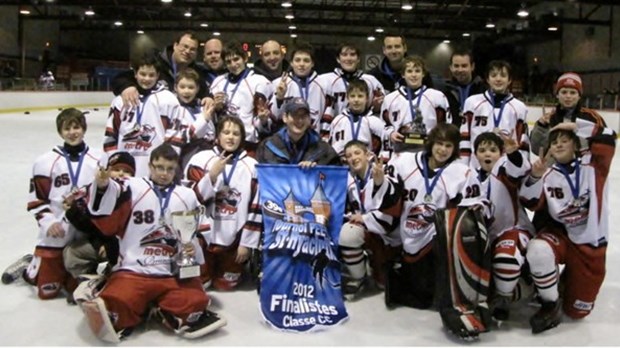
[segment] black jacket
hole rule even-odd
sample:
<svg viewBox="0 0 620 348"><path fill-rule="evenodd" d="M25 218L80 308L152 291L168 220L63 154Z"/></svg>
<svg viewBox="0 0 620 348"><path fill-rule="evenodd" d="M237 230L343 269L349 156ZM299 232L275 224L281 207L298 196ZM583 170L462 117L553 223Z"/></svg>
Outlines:
<svg viewBox="0 0 620 348"><path fill-rule="evenodd" d="M299 158L292 151L293 146L288 136L286 126L275 134L266 139L258 146L256 159L260 163L283 164L297 164L303 161L310 161L315 162L319 165L340 165L340 159L338 155L332 147L321 139L317 132L313 130L308 130L305 136L298 142L297 146L304 148L299 150Z"/></svg>
<svg viewBox="0 0 620 348"><path fill-rule="evenodd" d="M461 104L470 96L483 93L486 91L486 84L479 76L475 76L468 86L462 86L454 79L446 81L444 87L441 91L445 94L448 100L453 122L454 125L460 126L462 122L461 113L462 115ZM461 100L461 92L464 98L465 99Z"/></svg>
<svg viewBox="0 0 620 348"><path fill-rule="evenodd" d="M256 73L266 77L270 82L282 76L282 72L289 71L290 65L287 60L282 60L282 68L281 72L274 72L269 69L266 65L262 59L258 59L254 64L253 68Z"/></svg>

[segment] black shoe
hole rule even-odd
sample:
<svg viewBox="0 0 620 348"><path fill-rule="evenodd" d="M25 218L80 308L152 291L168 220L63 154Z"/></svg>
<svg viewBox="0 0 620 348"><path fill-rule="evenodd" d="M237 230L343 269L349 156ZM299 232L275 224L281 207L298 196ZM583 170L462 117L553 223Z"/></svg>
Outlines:
<svg viewBox="0 0 620 348"><path fill-rule="evenodd" d="M13 282L17 279L20 278L32 260L34 256L31 254L26 254L12 264L3 272L2 277L2 284L9 284Z"/></svg>
<svg viewBox="0 0 620 348"><path fill-rule="evenodd" d="M361 279L349 279L344 283L343 292L344 299L348 301L353 301L359 297L365 287L366 277Z"/></svg>
<svg viewBox="0 0 620 348"><path fill-rule="evenodd" d="M510 298L505 296L498 295L491 301L492 311L492 318L496 321L500 322L505 321L509 319L509 312Z"/></svg>
<svg viewBox="0 0 620 348"><path fill-rule="evenodd" d="M532 334L537 334L555 327L558 326L561 320L561 305L559 300L552 302L543 302L541 307L530 319L530 325L532 329Z"/></svg>

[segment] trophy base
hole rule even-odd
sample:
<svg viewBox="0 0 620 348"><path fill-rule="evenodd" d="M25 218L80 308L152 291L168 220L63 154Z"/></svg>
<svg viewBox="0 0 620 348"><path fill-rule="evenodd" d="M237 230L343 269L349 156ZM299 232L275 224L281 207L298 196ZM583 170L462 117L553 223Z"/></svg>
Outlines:
<svg viewBox="0 0 620 348"><path fill-rule="evenodd" d="M411 151L416 152L424 149L424 145L427 137L426 134L414 133L403 132L404 138L402 143L397 144L396 143L394 147L396 152Z"/></svg>
<svg viewBox="0 0 620 348"><path fill-rule="evenodd" d="M179 279L185 279L189 278L198 277L200 274L200 268L197 264L193 266L185 266L179 267L178 276Z"/></svg>

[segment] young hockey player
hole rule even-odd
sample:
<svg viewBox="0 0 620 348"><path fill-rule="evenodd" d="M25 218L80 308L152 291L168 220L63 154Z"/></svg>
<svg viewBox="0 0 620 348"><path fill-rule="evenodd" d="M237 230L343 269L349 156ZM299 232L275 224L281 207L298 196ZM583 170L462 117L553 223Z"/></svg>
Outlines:
<svg viewBox="0 0 620 348"><path fill-rule="evenodd" d="M349 141L356 140L364 143L376 154L380 153L383 133L385 124L380 118L374 115L372 110L368 104L368 84L361 80L351 80L348 85L346 94L347 104L342 113L335 117L331 125L329 142L337 153L344 159L344 147Z"/></svg>
<svg viewBox="0 0 620 348"><path fill-rule="evenodd" d="M130 178L120 183L109 179L109 173L103 170L98 171L95 180L89 191L89 209L93 216L92 221L104 234L116 236L119 240L120 254L119 261L100 293L92 299L81 304L92 328L97 328L96 334L102 339L115 342L131 333L132 329L143 321L149 306L154 306L151 315L179 335L189 338L200 337L226 324L225 320L207 309L210 301L198 277L183 278L179 272L176 277L172 266L177 264L176 256L183 250L191 249L198 262L204 261L194 237L192 244L182 245L178 232L172 229L168 218L171 213L196 210L200 205L196 195L191 189L173 183L179 156L170 144L162 144L151 151L149 166L150 178ZM198 234L209 229L205 217L200 214L197 227Z"/></svg>
<svg viewBox="0 0 620 348"><path fill-rule="evenodd" d="M322 74L319 77L325 87L331 101L330 104L333 110L333 115L338 115L343 113L348 104L347 97L347 93L349 85L353 80L362 80L367 86L367 96L366 100L373 112L379 113L382 102L385 95L385 91L379 81L372 75L367 74L359 68L361 53L358 47L352 43L344 43L339 46L336 60L339 66L334 71Z"/></svg>
<svg viewBox="0 0 620 348"><path fill-rule="evenodd" d="M206 208L214 220L210 233L204 236L202 245L205 256L205 265L201 273L203 284L212 284L217 290L231 290L240 284L244 263L248 260L251 250L257 248L260 235L261 221L255 221L252 206L256 193L256 175L255 168L256 160L249 156L243 148L245 136L244 125L239 118L227 116L220 120L217 129L217 146L211 150L203 151L193 156L185 170L185 178L197 184L205 175L209 178L215 191L215 200Z"/></svg>
<svg viewBox="0 0 620 348"><path fill-rule="evenodd" d="M214 97L216 113L221 116L225 115L238 117L243 121L246 137L244 144L246 151L253 157L260 140L272 133L272 123L268 103L273 93L271 82L261 75L257 74L251 69L247 68L248 54L237 41L226 45L222 53L222 57L229 72L216 78L211 86L211 91Z"/></svg>
<svg viewBox="0 0 620 348"><path fill-rule="evenodd" d="M68 221L85 233L87 238L78 239L72 242L64 248L63 253L64 264L67 271L76 279L81 275L97 275L98 267L102 262L108 262L104 272L108 273L117 262L118 254L118 242L115 237L107 236L101 233L91 220L92 217L88 211L86 196L82 197L71 197L63 202L67 208L65 215ZM111 178L121 180L134 176L135 172L135 162L132 156L126 152L115 152L108 160L108 172Z"/></svg>
<svg viewBox="0 0 620 348"><path fill-rule="evenodd" d="M188 68L177 73L174 89L180 105L172 117L172 123L170 128L166 133L166 141L175 147L180 154L180 170L184 168L191 157L196 153L213 147L213 143L215 139L215 126L214 113L209 108L214 103L210 102L206 103L205 108L202 107L201 100L196 97L200 89L200 76L195 70Z"/></svg>
<svg viewBox="0 0 620 348"><path fill-rule="evenodd" d="M469 164L473 168L478 168L479 164L475 156L471 156L474 150L473 145L478 135L484 132L492 131L498 133L502 132L512 137L518 144L525 158L529 160L529 140L526 120L527 109L524 103L517 99L510 93L509 88L512 81L512 70L509 62L498 60L489 62L486 78L489 88L486 92L466 98L463 110L464 119L460 129L462 140L460 146L460 154L462 163Z"/></svg>
<svg viewBox="0 0 620 348"><path fill-rule="evenodd" d="M578 119L576 123L561 123L550 131L548 155L557 162L549 167L542 150L538 160L533 163L531 173L521 188L520 196L526 207L533 210L547 209L550 219L529 244L527 250L527 259L542 307L529 319L533 334L556 327L561 321L561 308L569 318L578 319L589 315L594 307L596 298L605 276L605 257L609 235L608 176L615 149L616 133L609 128L598 127L589 122ZM590 145L589 151L579 158L579 137L585 138ZM559 271L559 264L566 265L561 278ZM563 291L559 291L559 282L563 283Z"/></svg>
<svg viewBox="0 0 620 348"><path fill-rule="evenodd" d="M271 110L276 120L282 120L285 114L284 105L291 99L300 97L310 106L309 112L311 121L311 127L325 139L329 136L329 126L334 115L333 111L328 103L327 91L318 78L318 74L314 69L315 56L313 47L307 43L300 43L292 50L291 57L291 63L292 71L284 73L281 77L273 81L274 90L274 94L271 101Z"/></svg>
<svg viewBox="0 0 620 348"><path fill-rule="evenodd" d="M606 127L605 122L601 116L594 110L582 106L581 97L583 93L583 86L582 81L579 75L572 72L568 72L559 77L554 87L554 92L558 101L553 111L542 115L535 124L530 134L532 151L538 153L542 147L544 149L548 148L548 137L549 129L563 122L572 122L589 123L593 127L599 128ZM589 146L582 140L582 150Z"/></svg>
<svg viewBox="0 0 620 348"><path fill-rule="evenodd" d="M474 144L475 154L480 166L478 170L478 176L482 186L482 194L493 204L491 218L487 227L489 242L492 247L492 263L494 294L492 301L492 312L495 319L500 321L508 319L508 307L511 302L518 300L527 293L526 289L517 287L525 261L525 252L527 244L534 233L534 229L525 211L518 200L519 189L524 177L528 174L531 167L529 162L518 149L518 144L512 137L492 132L485 132L478 136Z"/></svg>
<svg viewBox="0 0 620 348"><path fill-rule="evenodd" d="M405 57L401 73L406 84L386 96L381 107L381 114L386 126L386 140L384 144L384 149L399 152L406 149L418 151L424 148L424 141L428 133L438 124L450 122L449 105L445 95L436 89L430 88L423 84L424 77L428 74L424 60L418 56Z"/></svg>
<svg viewBox="0 0 620 348"><path fill-rule="evenodd" d="M376 285L383 290L385 286L385 269L388 263L395 260L401 253L401 242L397 231L401 200L401 186L397 179L384 176L383 166L369 150L366 144L358 140L351 140L345 146L345 156L349 169L347 188L346 222L343 226L339 236L339 244L341 255L345 269L343 276L343 291L346 299L353 300L359 295L366 280L366 260L368 259Z"/></svg>
<svg viewBox="0 0 620 348"><path fill-rule="evenodd" d="M89 148L84 141L84 136L87 129L86 119L82 111L72 108L61 111L55 120L58 133L64 141L63 146L58 146L38 158L34 163L30 187L28 209L36 218L39 228L39 234L33 258L24 274L26 281L37 286L39 299L50 299L56 297L63 289L71 293L75 288L77 281L64 269L62 249L75 238L85 237L65 217L65 202L83 194L80 188L90 183L96 172L102 155L100 151Z"/></svg>
<svg viewBox="0 0 620 348"><path fill-rule="evenodd" d="M478 291L478 283L482 287L491 280L484 266L484 255L470 255L469 249L482 249L477 244L485 244L486 231L479 231L480 218L473 219L467 216L473 209L477 211L484 210L485 201L481 195L481 186L474 171L462 164L455 161L458 157L459 130L455 125L439 124L430 131L423 151L395 153L385 169L387 174L403 182L403 203L400 219L400 234L403 250L400 260L389 269L385 295L386 305L390 308L399 304L421 309L431 308L435 299L446 329L465 339L473 338L486 329L484 317L486 313L485 291ZM462 277L461 272L467 272L471 282L467 289L472 296L460 299L463 285L457 284L456 278ZM457 207L457 216L446 229L445 222L436 221L444 209L448 211ZM465 269L453 270L454 258L460 264L462 259L467 260ZM456 242L452 235L445 236L453 230L452 224L458 230ZM467 250L458 250L457 246L467 244Z"/></svg>
<svg viewBox="0 0 620 348"><path fill-rule="evenodd" d="M118 96L113 99L107 122L103 146L108 155L118 151L127 151L134 157L136 164L136 177L149 176L149 156L151 151L165 141L166 132L171 126L171 120L180 106L176 96L163 85L157 84L159 76L159 67L157 61L153 56L146 55L133 64L141 102L135 107L128 107L123 105L122 97Z"/></svg>

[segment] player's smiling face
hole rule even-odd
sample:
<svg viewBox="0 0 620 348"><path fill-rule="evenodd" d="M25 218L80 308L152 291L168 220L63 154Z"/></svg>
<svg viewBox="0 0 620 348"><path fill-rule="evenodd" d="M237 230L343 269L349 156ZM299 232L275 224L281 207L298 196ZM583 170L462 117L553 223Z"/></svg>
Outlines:
<svg viewBox="0 0 620 348"><path fill-rule="evenodd" d="M339 54L337 61L340 65L342 69L347 72L355 72L357 69L360 62L360 59L357 52L353 49L348 47L344 47Z"/></svg>
<svg viewBox="0 0 620 348"><path fill-rule="evenodd" d="M196 81L189 79L185 78L181 78L175 87L175 90L179 99L184 103L189 103L194 100L198 92L198 87Z"/></svg>
<svg viewBox="0 0 620 348"><path fill-rule="evenodd" d="M222 129L218 135L218 142L221 148L225 151L229 153L236 151L239 147L241 143L241 139L242 135L241 131L238 125L232 122L227 122L223 125Z"/></svg>
<svg viewBox="0 0 620 348"><path fill-rule="evenodd" d="M412 63L407 63L403 76L406 82L407 86L414 89L418 88L422 85L422 81L424 77L424 73L423 68L419 66Z"/></svg>
<svg viewBox="0 0 620 348"><path fill-rule="evenodd" d="M451 157L455 150L454 144L448 141L438 140L432 145L431 156L429 163L432 169L438 168L446 164Z"/></svg>
<svg viewBox="0 0 620 348"><path fill-rule="evenodd" d="M480 164L483 171L489 173L497 161L501 156L501 152L495 143L489 142L481 142L476 151L476 157Z"/></svg>
<svg viewBox="0 0 620 348"><path fill-rule="evenodd" d="M264 43L261 49L261 54L263 61L267 66L270 69L274 71L280 68L281 63L283 59L282 51L281 51L279 43L273 41L269 41Z"/></svg>
<svg viewBox="0 0 620 348"><path fill-rule="evenodd" d="M294 74L299 77L307 77L312 71L314 64L311 57L309 53L299 51L295 53L295 55L291 64L292 65Z"/></svg>
<svg viewBox="0 0 620 348"><path fill-rule="evenodd" d="M224 61L227 69L232 75L237 76L243 72L243 71L246 67L247 59L244 59L240 56L236 54L233 54L226 56L225 61Z"/></svg>
<svg viewBox="0 0 620 348"><path fill-rule="evenodd" d="M366 93L361 90L357 89L352 89L347 95L347 99L349 108L352 112L357 114L361 113L365 111L367 107L368 97Z"/></svg>
<svg viewBox="0 0 620 348"><path fill-rule="evenodd" d="M345 151L345 158L348 165L351 171L359 177L364 177L368 166L368 154L364 149L360 147L355 145L350 145Z"/></svg>
<svg viewBox="0 0 620 348"><path fill-rule="evenodd" d="M65 143L69 145L74 146L81 144L83 142L85 131L78 123L73 122L69 124L65 124L62 126L60 134Z"/></svg>
<svg viewBox="0 0 620 348"><path fill-rule="evenodd" d="M563 134L559 134L555 139L550 140L549 150L554 159L559 163L566 164L570 162L575 158L576 146L575 142L568 136Z"/></svg>
<svg viewBox="0 0 620 348"><path fill-rule="evenodd" d="M135 73L135 77L138 85L143 89L147 90L153 88L156 84L159 78L159 74L154 66L148 66L144 65L139 67L137 72Z"/></svg>
<svg viewBox="0 0 620 348"><path fill-rule="evenodd" d="M149 163L150 173L150 177L153 182L158 185L162 186L166 186L172 184L175 176L177 165L178 165L176 161L170 160L163 158L158 158L153 160Z"/></svg>
<svg viewBox="0 0 620 348"><path fill-rule="evenodd" d="M494 69L490 71L487 80L488 85L489 85L494 93L501 93L503 94L508 92L508 86L510 85L511 81L509 74L506 68L504 67L501 69Z"/></svg>

